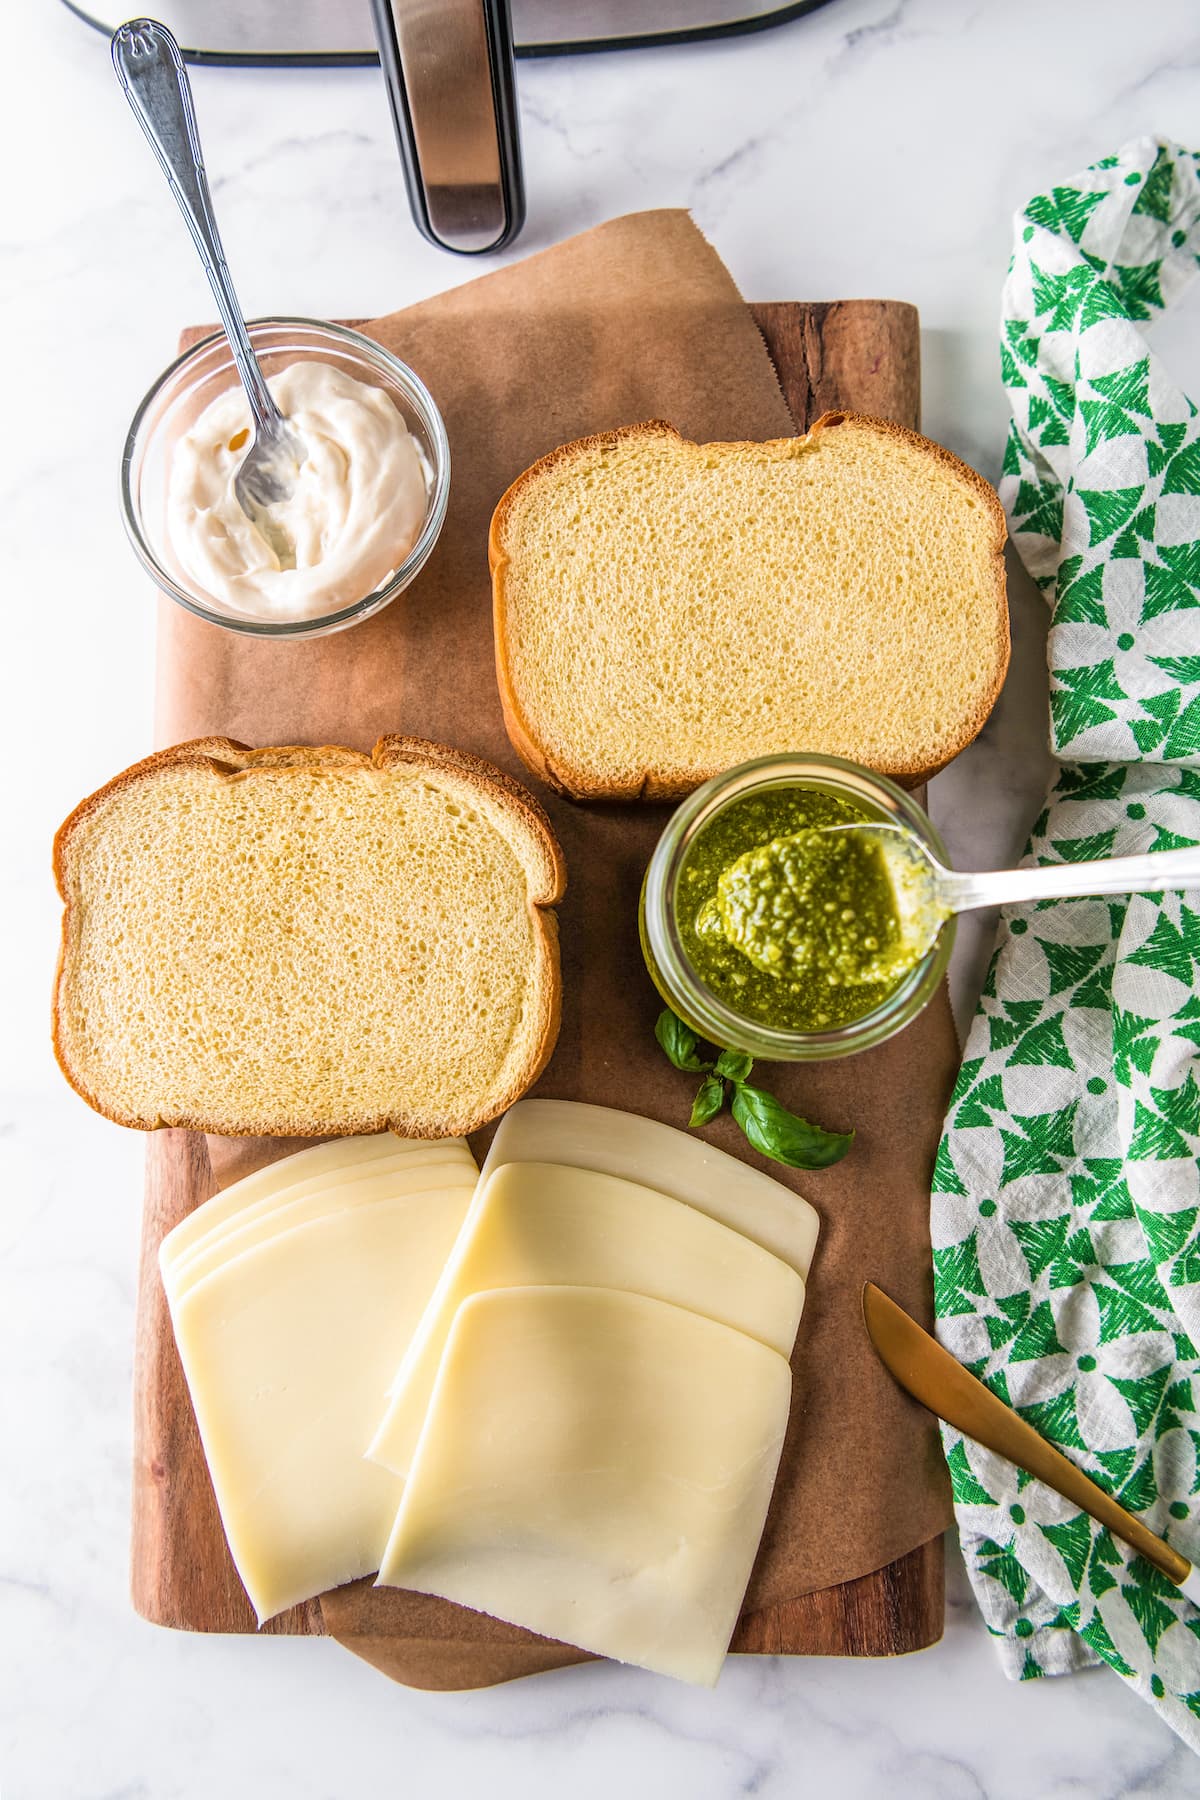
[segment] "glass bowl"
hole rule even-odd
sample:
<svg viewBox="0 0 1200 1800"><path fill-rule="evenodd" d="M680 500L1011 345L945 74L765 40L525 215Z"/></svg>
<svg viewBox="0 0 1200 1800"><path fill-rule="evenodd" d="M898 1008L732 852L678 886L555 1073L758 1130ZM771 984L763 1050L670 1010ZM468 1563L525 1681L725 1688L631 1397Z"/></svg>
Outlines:
<svg viewBox="0 0 1200 1800"><path fill-rule="evenodd" d="M121 470L121 502L126 527L137 555L162 590L186 609L209 622L241 633L274 638L312 637L340 630L380 611L412 582L434 549L445 515L450 483L450 450L444 422L432 397L413 371L377 343L349 328L322 321L283 317L251 321L248 330L257 355L267 377L300 360L320 360L389 395L416 441L425 469L427 497L424 525L406 558L381 584L352 603L324 613L297 619L262 618L236 609L204 590L179 565L166 535L167 494L173 446L218 395L239 384L230 345L223 332L213 333L179 357L156 381L136 411L124 448Z"/></svg>
<svg viewBox="0 0 1200 1800"><path fill-rule="evenodd" d="M667 1004L705 1039L720 1046L742 1050L765 1061L796 1062L844 1057L880 1043L905 1027L931 999L946 974L956 926L950 918L927 953L877 1007L855 1019L828 1030L807 1032L774 1028L735 1012L705 984L686 954L676 917L676 896L683 865L699 831L731 801L765 788L802 786L852 802L872 818L908 828L945 864L947 860L944 844L925 812L909 795L884 777L835 756L812 753L775 755L744 763L702 785L674 812L653 853L643 885L640 924L643 953L652 979Z"/></svg>

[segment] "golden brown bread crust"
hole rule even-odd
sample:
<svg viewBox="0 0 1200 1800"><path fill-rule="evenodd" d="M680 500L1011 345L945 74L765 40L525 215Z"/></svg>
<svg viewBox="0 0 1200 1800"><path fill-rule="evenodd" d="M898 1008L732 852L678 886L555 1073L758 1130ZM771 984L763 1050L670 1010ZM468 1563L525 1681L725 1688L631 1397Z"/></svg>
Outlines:
<svg viewBox="0 0 1200 1800"><path fill-rule="evenodd" d="M493 623L497 681L506 730L515 750L527 767L550 787L576 800L673 800L683 798L705 780L724 771L722 766L706 768L683 780L664 769L646 768L639 786L612 785L566 763L554 761L518 702L508 655L506 572L509 560L502 546L509 514L525 487L581 453L612 448L627 440L660 438L680 443L686 442L674 426L663 420L652 420L568 442L543 456L509 486L495 508L489 530L488 555L493 584ZM822 433L848 422L924 452L976 492L994 526L993 558L998 632L1002 649L988 690L965 721L957 745L935 764L896 761L872 766L908 790L919 787L945 768L979 733L996 703L1008 669L1010 642L1003 549L1007 534L1006 515L996 493L980 474L942 446L892 421L840 410L823 413L800 439L775 440L755 447L795 450L797 443L814 443ZM732 449L751 447L744 444L715 446Z"/></svg>
<svg viewBox="0 0 1200 1800"><path fill-rule="evenodd" d="M470 753L409 736L387 735L379 739L370 755L344 746L277 746L255 749L221 736L191 740L153 754L128 768L79 803L54 835L52 861L56 885L64 906L52 1010L52 1047L66 1081L95 1111L116 1123L140 1130L175 1128L226 1136L332 1137L389 1130L406 1139L465 1136L500 1115L536 1082L553 1053L561 1023L561 984L556 907L566 891L566 862L546 814L532 794L506 773ZM72 836L83 820L120 790L171 768L207 767L234 780L259 767L311 767L315 764L379 769L412 766L453 774L472 783L521 819L540 851L542 889L529 895L538 971L534 992L536 1007L530 1059L506 1091L491 1098L479 1114L433 1123L426 1118L392 1115L347 1121L344 1126L286 1116L269 1134L259 1126L241 1128L229 1121L186 1115L150 1120L121 1114L90 1090L66 1054L60 1022L73 920L67 870Z"/></svg>

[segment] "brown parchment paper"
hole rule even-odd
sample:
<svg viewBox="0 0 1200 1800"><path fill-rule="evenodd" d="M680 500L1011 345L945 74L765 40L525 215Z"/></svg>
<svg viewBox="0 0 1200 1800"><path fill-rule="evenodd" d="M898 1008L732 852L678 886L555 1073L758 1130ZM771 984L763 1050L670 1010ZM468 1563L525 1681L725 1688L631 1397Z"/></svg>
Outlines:
<svg viewBox="0 0 1200 1800"><path fill-rule="evenodd" d="M156 721L159 744L220 732L251 744L339 742L367 749L383 731L411 732L479 753L535 787L568 858L569 891L561 912L564 994L562 1038L536 1093L623 1107L682 1126L694 1083L669 1067L652 1040L659 1002L642 963L635 924L640 880L668 809L636 806L577 807L539 786L518 761L504 733L494 674L486 536L492 509L511 479L561 441L655 416L696 440L790 436L795 431L762 339L724 267L683 212L659 211L619 219L546 252L363 328L416 368L446 417L454 465L449 510L437 550L415 585L379 617L333 637L288 644L237 637L161 603ZM950 1521L949 1491L932 1420L903 1396L875 1359L861 1323L861 1282L874 1278L921 1320L932 1318L928 1202L932 1157L958 1055L943 996L898 1040L842 1063L771 1069L767 1083L788 1105L832 1129L857 1129L854 1153L831 1171L799 1175L758 1159L726 1117L706 1130L711 1140L805 1194L819 1208L823 1226L795 1360L795 1401L779 1481L745 1606L757 1610L871 1572L939 1534ZM475 1685L520 1672L521 1645L538 1646L530 1634L437 1600L357 1584L323 1601L333 1634L395 1648L401 1672L406 1644L436 1645L446 1685ZM210 1151L220 1184L296 1147L293 1143L211 1139Z"/></svg>

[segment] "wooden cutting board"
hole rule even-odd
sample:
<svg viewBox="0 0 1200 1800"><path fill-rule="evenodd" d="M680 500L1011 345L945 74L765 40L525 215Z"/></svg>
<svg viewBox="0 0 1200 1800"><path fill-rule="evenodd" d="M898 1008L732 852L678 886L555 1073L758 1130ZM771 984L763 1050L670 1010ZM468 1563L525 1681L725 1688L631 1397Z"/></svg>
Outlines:
<svg viewBox="0 0 1200 1800"><path fill-rule="evenodd" d="M170 1227L216 1190L206 1139L193 1134L164 1130L149 1139L135 1375L135 1465L131 1589L136 1610L152 1622L197 1631L244 1632L255 1630L254 1619L227 1552L156 1271L158 1245ZM861 410L915 427L919 418L919 336L916 310L896 302L845 302L826 305L777 304L753 306L798 430L830 408ZM942 1538L938 1537L868 1575L745 1614L732 1648L762 1653L892 1656L935 1643L944 1628ZM918 1122L905 1151L909 1170L931 1170L941 1112L959 1057L945 992L901 1038L851 1062L827 1066L812 1078L821 1097L869 1091L873 1077L892 1091L907 1082ZM332 1598L295 1608L263 1627L270 1634L334 1634L363 1656L414 1686L465 1686L462 1658L444 1607L426 1636L398 1644L374 1618L370 1596L357 1584ZM513 1629L510 1667L492 1653L489 1681L577 1660L580 1655ZM570 1045L570 1008L560 1049L575 1097L590 1098L587 1042ZM604 812L596 812L597 855L605 855ZM913 1431L929 1432L929 1421L914 1411ZM648 1067L656 1052L642 1040ZM818 1117L837 1118L836 1105Z"/></svg>

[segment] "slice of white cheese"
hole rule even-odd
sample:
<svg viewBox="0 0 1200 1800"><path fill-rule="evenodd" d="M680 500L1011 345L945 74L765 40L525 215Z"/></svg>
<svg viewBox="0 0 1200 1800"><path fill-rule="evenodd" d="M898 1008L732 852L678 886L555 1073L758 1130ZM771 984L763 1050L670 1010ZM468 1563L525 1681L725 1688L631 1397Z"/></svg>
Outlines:
<svg viewBox="0 0 1200 1800"><path fill-rule="evenodd" d="M435 1594L588 1650L699 1684L715 1683L742 1603L766 1516L788 1418L791 1370L782 1356L741 1332L653 1298L600 1288L512 1289L475 1295L461 1307L448 1341L424 1430L380 1570L380 1582Z"/></svg>
<svg viewBox="0 0 1200 1800"><path fill-rule="evenodd" d="M473 1160L468 1156L463 1166L440 1163L414 1168L404 1164L398 1170L360 1175L358 1179L319 1186L314 1193L293 1189L271 1202L252 1206L244 1219L238 1214L219 1230L203 1237L186 1255L160 1264L163 1281L168 1292L182 1293L245 1250L326 1215L405 1196L459 1194L465 1209L475 1189L477 1177Z"/></svg>
<svg viewBox="0 0 1200 1800"><path fill-rule="evenodd" d="M405 1165L415 1167L438 1161L476 1166L463 1138L432 1141L401 1139L390 1133L335 1139L296 1153L256 1171L220 1191L182 1220L164 1239L159 1252L162 1267L179 1260L209 1234L249 1215L251 1207L267 1208L301 1185L307 1194L328 1185Z"/></svg>
<svg viewBox="0 0 1200 1800"><path fill-rule="evenodd" d="M377 1568L400 1498L400 1483L362 1456L363 1446L377 1422L381 1396L428 1301L466 1213L469 1189L409 1194L365 1206L348 1206L244 1251L182 1294L168 1296L176 1338L230 1551L260 1621L290 1606Z"/></svg>
<svg viewBox="0 0 1200 1800"><path fill-rule="evenodd" d="M738 1231L788 1263L807 1281L819 1230L819 1218L813 1206L785 1186L693 1135L633 1113L577 1102L528 1098L515 1104L501 1120L481 1172L483 1180L502 1163L537 1161L573 1165L641 1182L690 1205Z"/></svg>
<svg viewBox="0 0 1200 1800"><path fill-rule="evenodd" d="M508 1163L482 1180L459 1240L396 1375L386 1413L366 1453L401 1476L409 1471L453 1318L467 1297L484 1290L551 1285L593 1286L648 1295L690 1309L763 1341L786 1358L793 1348L804 1299L804 1284L793 1268L742 1235L692 1207L643 1185L589 1170L539 1163Z"/></svg>

